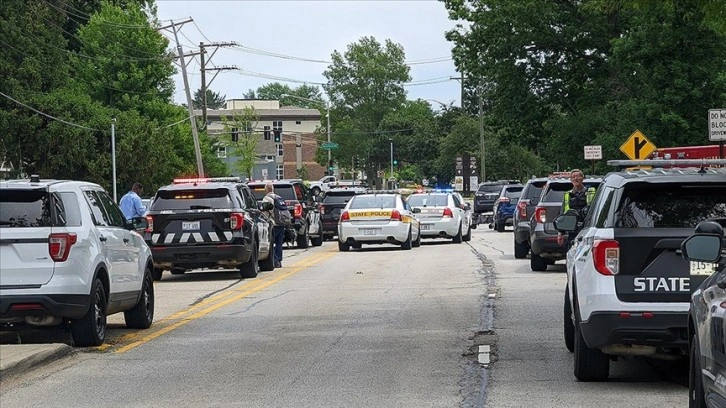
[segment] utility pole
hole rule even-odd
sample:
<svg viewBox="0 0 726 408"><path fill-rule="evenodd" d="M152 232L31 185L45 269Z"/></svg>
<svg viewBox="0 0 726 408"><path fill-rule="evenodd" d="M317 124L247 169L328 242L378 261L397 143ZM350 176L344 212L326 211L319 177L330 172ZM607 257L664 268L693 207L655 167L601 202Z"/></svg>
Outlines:
<svg viewBox="0 0 726 408"><path fill-rule="evenodd" d="M115 134L115 125L116 119L112 118L111 126L111 130L112 164L112 168L113 190L112 188L113 194L113 199L115 203L118 203L117 196L117 182L116 167Z"/></svg>
<svg viewBox="0 0 726 408"><path fill-rule="evenodd" d="M186 68L186 64L184 60L185 55L179 42L177 26L181 26L186 23L194 21L190 18L184 21L176 23L170 20L170 25L162 27L158 29L166 29L171 28L173 32L177 46L178 57L180 61L187 102L187 106L190 117L193 140L197 165L198 176L203 177L204 173L199 136L193 109L192 100Z"/></svg>
<svg viewBox="0 0 726 408"><path fill-rule="evenodd" d="M461 76L459 77L450 77L451 80L456 80L460 81L460 88L461 86L460 95L460 106L462 110L464 110L464 106L465 84L465 74L462 68Z"/></svg>
<svg viewBox="0 0 726 408"><path fill-rule="evenodd" d="M216 42L208 44L201 42L199 43L200 53L201 90L202 94L202 117L205 129L206 128L207 118L207 88L216 77L220 71L229 70L236 70L240 68L233 66L226 66L222 67L206 68L207 59L205 57L207 47L215 47L215 50L210 54L210 60L219 48L219 47L234 46L239 45L235 42ZM209 82L209 85L206 81L206 71L213 71L211 70L218 71Z"/></svg>
<svg viewBox="0 0 726 408"><path fill-rule="evenodd" d="M484 128L483 105L483 92L481 82L478 88L479 104L479 121L480 143L480 150L481 172L481 182L486 182L485 157L485 149Z"/></svg>

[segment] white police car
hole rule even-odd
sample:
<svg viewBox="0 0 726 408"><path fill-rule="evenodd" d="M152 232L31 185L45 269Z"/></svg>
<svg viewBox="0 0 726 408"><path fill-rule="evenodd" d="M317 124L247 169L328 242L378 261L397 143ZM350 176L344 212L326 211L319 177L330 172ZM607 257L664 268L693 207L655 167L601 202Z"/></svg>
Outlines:
<svg viewBox="0 0 726 408"><path fill-rule="evenodd" d="M458 196L450 192L430 192L428 193L416 193L409 196L407 200L411 207L419 210L415 216L420 222L422 238L451 238L455 244L471 240L471 220L466 211L470 209L469 205L460 200Z"/></svg>
<svg viewBox="0 0 726 408"><path fill-rule="evenodd" d="M338 226L338 245L340 251L348 251L351 247L358 249L364 244L389 244L400 245L402 249L409 249L420 246L421 239L419 222L413 215L417 210L411 209L399 193L374 193L357 195L351 198L341 214Z"/></svg>

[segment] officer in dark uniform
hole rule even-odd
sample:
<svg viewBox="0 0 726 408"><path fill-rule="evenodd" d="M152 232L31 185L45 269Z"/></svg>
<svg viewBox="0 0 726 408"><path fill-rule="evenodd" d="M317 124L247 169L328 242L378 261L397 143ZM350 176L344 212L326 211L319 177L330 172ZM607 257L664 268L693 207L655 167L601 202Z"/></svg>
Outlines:
<svg viewBox="0 0 726 408"><path fill-rule="evenodd" d="M596 191L594 187L586 188L583 182L584 180L584 173L578 169L573 169L570 173L570 179L573 185L573 189L565 193L565 194L562 206L562 213L572 212L576 212L581 222L583 217L581 210L592 203ZM557 241L559 245L565 244L565 237L562 233L558 233ZM573 231L568 234L567 241L570 242L580 231Z"/></svg>

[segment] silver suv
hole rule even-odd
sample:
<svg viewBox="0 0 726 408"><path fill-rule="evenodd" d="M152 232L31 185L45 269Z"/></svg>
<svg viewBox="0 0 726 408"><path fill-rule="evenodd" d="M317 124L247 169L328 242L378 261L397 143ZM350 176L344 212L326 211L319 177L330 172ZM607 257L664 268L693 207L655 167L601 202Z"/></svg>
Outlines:
<svg viewBox="0 0 726 408"><path fill-rule="evenodd" d="M77 181L43 180L34 175L30 180L0 181L0 326L16 329L24 325L37 326L49 326L69 323L75 346L97 346L105 342L107 315L124 312L127 327L141 329L151 327L154 313L154 295L151 252L141 236L133 230L135 226L126 220L121 211L101 186L92 183Z"/></svg>

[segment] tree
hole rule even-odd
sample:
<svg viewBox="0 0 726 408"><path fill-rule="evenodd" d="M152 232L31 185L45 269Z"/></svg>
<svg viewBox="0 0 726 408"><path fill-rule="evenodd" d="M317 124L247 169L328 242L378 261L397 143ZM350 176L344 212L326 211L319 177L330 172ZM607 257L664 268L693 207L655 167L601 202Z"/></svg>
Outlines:
<svg viewBox="0 0 726 408"><path fill-rule="evenodd" d="M207 88L206 91L206 103L208 109L219 109L225 106L226 100L226 95L221 95L220 93L212 91L211 89ZM194 92L192 101L192 105L194 109L202 109L204 102L201 87Z"/></svg>
<svg viewBox="0 0 726 408"><path fill-rule="evenodd" d="M312 86L304 84L294 88L292 88L285 84L275 82L261 86L257 90L257 94L260 99L280 100L281 106L296 106L306 108L311 108L320 109L322 105L324 111L324 103L322 98L320 89L316 86ZM303 99L291 97L283 97L285 94L299 97ZM311 99L318 102L313 102L305 99Z"/></svg>
<svg viewBox="0 0 726 408"><path fill-rule="evenodd" d="M258 159L256 152L257 144L260 138L260 134L256 129L258 128L259 116L252 107L246 107L239 113L235 110L230 118L222 116L222 121L224 125L224 134L222 137L225 144L231 148L233 156L237 158L235 165L238 172L244 175L249 179L253 179L253 169Z"/></svg>
<svg viewBox="0 0 726 408"><path fill-rule="evenodd" d="M248 89L248 91L244 93L243 94L243 98L246 99L257 99L256 95L255 90L251 89Z"/></svg>

